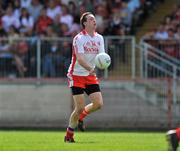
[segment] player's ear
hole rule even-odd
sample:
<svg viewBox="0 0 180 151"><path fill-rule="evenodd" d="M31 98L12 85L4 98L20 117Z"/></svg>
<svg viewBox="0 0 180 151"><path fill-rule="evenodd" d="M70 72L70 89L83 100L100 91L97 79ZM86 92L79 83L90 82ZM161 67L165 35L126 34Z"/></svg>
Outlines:
<svg viewBox="0 0 180 151"><path fill-rule="evenodd" d="M86 26L86 22L84 22L83 25Z"/></svg>

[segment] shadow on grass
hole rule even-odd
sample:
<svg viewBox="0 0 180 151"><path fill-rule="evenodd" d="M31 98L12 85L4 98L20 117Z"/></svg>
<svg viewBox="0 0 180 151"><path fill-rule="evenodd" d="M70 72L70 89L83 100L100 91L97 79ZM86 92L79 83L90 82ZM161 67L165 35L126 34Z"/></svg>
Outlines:
<svg viewBox="0 0 180 151"><path fill-rule="evenodd" d="M75 144L77 143L78 144L97 144L99 142L89 141L76 141Z"/></svg>

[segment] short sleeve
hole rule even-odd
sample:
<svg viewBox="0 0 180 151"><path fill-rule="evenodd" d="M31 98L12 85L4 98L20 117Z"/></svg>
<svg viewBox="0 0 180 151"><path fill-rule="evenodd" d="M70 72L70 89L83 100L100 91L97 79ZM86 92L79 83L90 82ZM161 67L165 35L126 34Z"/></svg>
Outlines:
<svg viewBox="0 0 180 151"><path fill-rule="evenodd" d="M73 46L76 54L77 53L84 53L83 42L81 39L81 37L75 37L73 41Z"/></svg>
<svg viewBox="0 0 180 151"><path fill-rule="evenodd" d="M104 41L103 35L102 37L100 34L100 44L99 53L105 52Z"/></svg>

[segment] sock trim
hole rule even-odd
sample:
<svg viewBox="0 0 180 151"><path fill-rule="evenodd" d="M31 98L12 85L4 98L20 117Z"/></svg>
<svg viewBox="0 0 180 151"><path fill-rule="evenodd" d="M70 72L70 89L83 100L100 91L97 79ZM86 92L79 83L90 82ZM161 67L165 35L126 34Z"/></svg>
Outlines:
<svg viewBox="0 0 180 151"><path fill-rule="evenodd" d="M67 130L71 132L74 132L74 128L68 127Z"/></svg>

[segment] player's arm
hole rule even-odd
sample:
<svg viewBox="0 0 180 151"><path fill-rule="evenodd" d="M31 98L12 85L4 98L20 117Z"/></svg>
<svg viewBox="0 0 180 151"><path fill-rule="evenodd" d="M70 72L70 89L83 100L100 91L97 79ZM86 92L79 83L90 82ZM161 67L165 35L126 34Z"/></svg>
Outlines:
<svg viewBox="0 0 180 151"><path fill-rule="evenodd" d="M95 73L94 68L95 67L93 67L86 62L85 58L83 53L76 53L77 60L80 65L88 71L89 71L90 74L94 74Z"/></svg>

